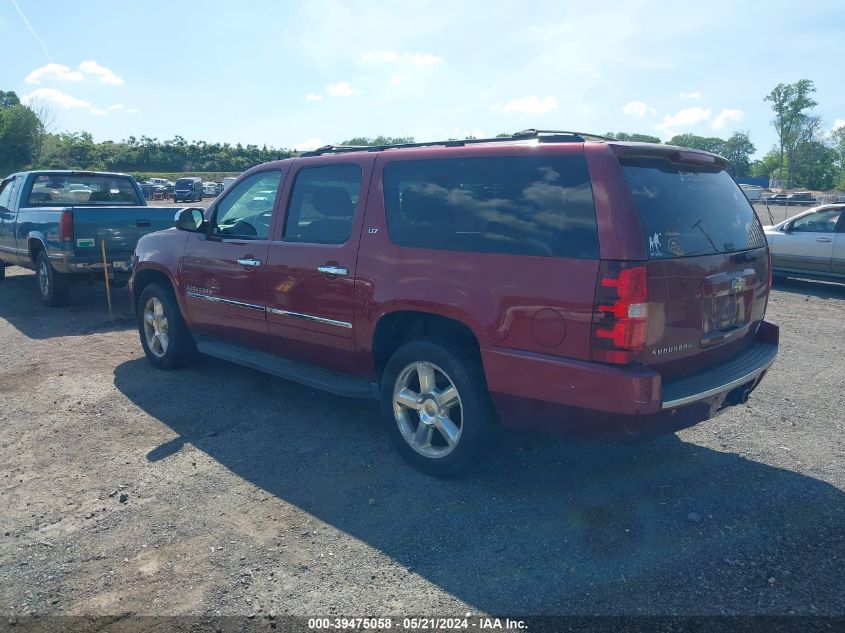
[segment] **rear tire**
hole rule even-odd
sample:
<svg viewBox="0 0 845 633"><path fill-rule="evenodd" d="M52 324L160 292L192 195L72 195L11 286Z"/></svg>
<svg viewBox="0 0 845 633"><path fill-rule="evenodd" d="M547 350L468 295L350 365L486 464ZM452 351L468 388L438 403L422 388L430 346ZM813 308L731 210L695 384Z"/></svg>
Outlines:
<svg viewBox="0 0 845 633"><path fill-rule="evenodd" d="M137 308L137 315L140 338L146 357L154 367L166 370L178 368L190 362L196 354L196 348L192 337L183 319L172 287L157 283L152 283L145 287L140 297Z"/></svg>
<svg viewBox="0 0 845 633"><path fill-rule="evenodd" d="M69 293L69 281L66 275L55 271L51 264L45 250L40 250L36 257L36 282L39 295L43 304L50 307L55 307L60 305L66 301Z"/></svg>
<svg viewBox="0 0 845 633"><path fill-rule="evenodd" d="M398 349L389 360L382 377L381 388L382 415L392 442L402 457L415 468L433 477L444 478L457 476L478 465L480 456L493 445L499 434L498 420L488 393L480 361L457 346L446 346L439 341L423 339L407 343Z"/></svg>

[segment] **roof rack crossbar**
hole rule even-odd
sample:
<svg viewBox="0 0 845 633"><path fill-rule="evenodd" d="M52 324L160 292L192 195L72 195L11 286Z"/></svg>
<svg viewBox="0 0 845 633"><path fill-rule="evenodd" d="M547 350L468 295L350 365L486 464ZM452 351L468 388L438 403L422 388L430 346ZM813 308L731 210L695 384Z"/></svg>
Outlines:
<svg viewBox="0 0 845 633"><path fill-rule="evenodd" d="M302 153L300 157L312 157L330 153L367 152L375 152L392 149L416 148L436 146L455 147L478 144L517 141L522 141L533 138L543 142L544 138L549 142L583 142L585 137L603 140L614 140L607 137L593 134L568 131L527 129L508 136L487 138L452 139L440 141L421 142L365 146L327 145Z"/></svg>

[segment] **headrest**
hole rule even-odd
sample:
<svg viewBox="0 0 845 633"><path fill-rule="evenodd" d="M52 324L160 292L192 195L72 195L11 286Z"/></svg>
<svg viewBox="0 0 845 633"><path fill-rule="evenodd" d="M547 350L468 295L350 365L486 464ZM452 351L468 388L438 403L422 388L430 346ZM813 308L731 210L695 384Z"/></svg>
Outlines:
<svg viewBox="0 0 845 633"><path fill-rule="evenodd" d="M352 217L354 208L350 195L344 188L335 186L324 186L315 189L312 196L312 205L318 212L327 217Z"/></svg>

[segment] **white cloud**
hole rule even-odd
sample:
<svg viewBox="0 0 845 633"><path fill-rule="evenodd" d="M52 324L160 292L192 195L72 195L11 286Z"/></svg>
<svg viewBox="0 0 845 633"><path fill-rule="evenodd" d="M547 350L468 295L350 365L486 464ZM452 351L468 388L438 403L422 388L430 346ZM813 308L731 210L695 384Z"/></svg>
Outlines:
<svg viewBox="0 0 845 633"><path fill-rule="evenodd" d="M416 66L428 66L442 62L444 58L428 53L416 53L409 56L409 61Z"/></svg>
<svg viewBox="0 0 845 633"><path fill-rule="evenodd" d="M320 102L324 101L324 96L321 94L311 92L306 94L305 100L311 102Z"/></svg>
<svg viewBox="0 0 845 633"><path fill-rule="evenodd" d="M631 101L622 106L623 115L638 119L644 118L647 113L652 114L656 114L656 110L652 107L650 107L645 103L641 101Z"/></svg>
<svg viewBox="0 0 845 633"><path fill-rule="evenodd" d="M738 109L721 109L719 113L713 121L711 122L710 127L715 130L720 130L725 127L726 124L730 122L736 123L742 120L744 114L742 110Z"/></svg>
<svg viewBox="0 0 845 633"><path fill-rule="evenodd" d="M39 88L24 96L20 99L23 103L28 105L34 102L39 102L51 104L63 109L91 108L91 103L77 98L52 88Z"/></svg>
<svg viewBox="0 0 845 633"><path fill-rule="evenodd" d="M834 131L840 128L845 127L845 119L836 119L833 124L831 131Z"/></svg>
<svg viewBox="0 0 845 633"><path fill-rule="evenodd" d="M518 99L511 100L502 105L493 106L493 111L516 112L535 114L544 114L549 112L558 108L557 99L553 96L540 97L536 95L532 95Z"/></svg>
<svg viewBox="0 0 845 633"><path fill-rule="evenodd" d="M655 128L669 134L681 128L688 128L710 119L711 113L710 109L696 106L680 110L674 115L666 115L661 123L655 126Z"/></svg>
<svg viewBox="0 0 845 633"><path fill-rule="evenodd" d="M331 84L326 87L328 94L333 97L351 97L360 94L360 90L354 88L346 81L341 81L334 84Z"/></svg>
<svg viewBox="0 0 845 633"><path fill-rule="evenodd" d="M680 92L677 96L681 99L698 99L701 97L701 93L697 91L693 91L689 92Z"/></svg>
<svg viewBox="0 0 845 633"><path fill-rule="evenodd" d="M390 83L395 85L401 83L405 78L403 75L399 74L393 74L390 78Z"/></svg>
<svg viewBox="0 0 845 633"><path fill-rule="evenodd" d="M321 138L315 137L294 145L296 151L303 151L314 150L327 144L321 139Z"/></svg>
<svg viewBox="0 0 845 633"><path fill-rule="evenodd" d="M54 63L49 63L30 72L25 78L25 82L31 84L41 84L43 80L70 81L82 81L84 75L79 71L72 70L67 66Z"/></svg>
<svg viewBox="0 0 845 633"><path fill-rule="evenodd" d="M388 62L394 62L399 60L399 53L392 51L368 51L362 54L362 59L365 61Z"/></svg>
<svg viewBox="0 0 845 633"><path fill-rule="evenodd" d="M110 69L99 64L95 61L89 60L79 64L79 70L85 73L99 77L100 82L112 85L122 85L125 81Z"/></svg>

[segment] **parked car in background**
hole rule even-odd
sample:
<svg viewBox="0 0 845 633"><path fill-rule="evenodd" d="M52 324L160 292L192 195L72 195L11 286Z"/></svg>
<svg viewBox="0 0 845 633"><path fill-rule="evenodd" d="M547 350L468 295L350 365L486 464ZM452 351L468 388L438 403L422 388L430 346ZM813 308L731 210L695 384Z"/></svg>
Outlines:
<svg viewBox="0 0 845 633"><path fill-rule="evenodd" d="M764 199L765 203L773 205L779 205L784 203L788 196L788 194L783 193L779 193L768 197Z"/></svg>
<svg viewBox="0 0 845 633"><path fill-rule="evenodd" d="M59 171L34 171L13 174L0 181L0 279L4 278L6 266L16 265L35 270L38 292L45 305L58 305L67 298L72 281L81 277L104 279L102 245L105 244L108 274L118 285L129 279L132 252L138 239L146 233L173 226L173 209L147 207L139 187L133 178L124 174L97 172Z"/></svg>
<svg viewBox="0 0 845 633"><path fill-rule="evenodd" d="M78 202L86 202L89 200L92 190L84 184L78 183L72 183L67 186L67 192L72 198Z"/></svg>
<svg viewBox="0 0 845 633"><path fill-rule="evenodd" d="M201 201L203 197L203 187L201 179L197 177L185 177L177 180L174 186L173 197L174 202L190 202Z"/></svg>
<svg viewBox="0 0 845 633"><path fill-rule="evenodd" d="M147 183L148 182L153 185L165 187L174 185L174 183L168 179L152 177L147 179Z"/></svg>
<svg viewBox="0 0 845 633"><path fill-rule="evenodd" d="M217 194L217 188L216 183L212 182L202 182L203 194L204 197L215 197Z"/></svg>
<svg viewBox="0 0 845 633"><path fill-rule="evenodd" d="M820 206L806 211L773 226L764 227L772 255L773 273L780 276L797 276L828 280L845 281L845 203Z"/></svg>
<svg viewBox="0 0 845 633"><path fill-rule="evenodd" d="M764 321L770 286L768 250L763 230L747 199L726 170L726 160L712 154L663 145L589 141L572 133L542 134L531 130L513 138L425 144L403 148L378 147L360 151L324 149L249 169L207 209L189 208L178 213L177 229L142 237L135 251L131 289L143 351L153 366L167 370L189 361L195 350L345 396L380 398L385 429L406 461L434 476L453 476L479 460L501 426L542 428L586 437L645 438L693 425L726 406L745 403L777 355L779 328Z"/></svg>
<svg viewBox="0 0 845 633"><path fill-rule="evenodd" d="M787 206L812 206L816 204L816 198L809 192L795 192L787 195L786 199L781 203Z"/></svg>
<svg viewBox="0 0 845 633"><path fill-rule="evenodd" d="M215 187L215 196L218 195L223 192L225 188L222 182L216 182L214 183Z"/></svg>
<svg viewBox="0 0 845 633"><path fill-rule="evenodd" d="M224 189L228 187L237 180L235 177L225 177L222 182Z"/></svg>

